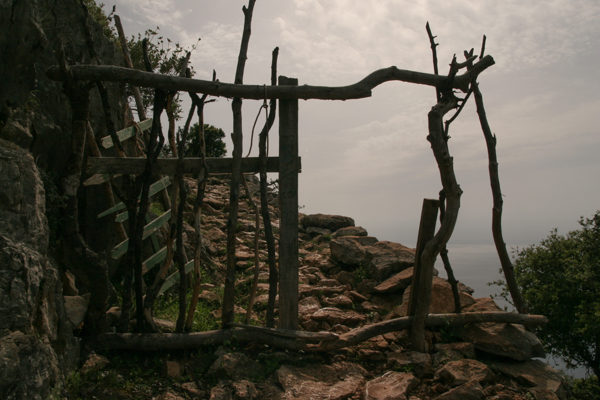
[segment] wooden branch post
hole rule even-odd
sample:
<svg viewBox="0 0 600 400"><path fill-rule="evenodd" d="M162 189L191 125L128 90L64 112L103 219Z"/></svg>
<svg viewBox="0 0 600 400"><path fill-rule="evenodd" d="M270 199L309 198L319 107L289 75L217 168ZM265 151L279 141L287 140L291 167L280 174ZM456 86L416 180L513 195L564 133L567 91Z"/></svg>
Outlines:
<svg viewBox="0 0 600 400"><path fill-rule="evenodd" d="M280 159L279 182L280 214L279 275L279 328L294 330L298 329L298 167L297 163L298 157L298 99L285 100L281 99L279 107L279 155ZM299 84L297 79L279 76L279 85L286 85L295 86Z"/></svg>
<svg viewBox="0 0 600 400"><path fill-rule="evenodd" d="M431 296L433 273L433 264L429 265L423 265L421 259L425 246L434 236L438 211L440 203L439 200L429 199L424 199L423 201L421 218L419 227L413 279L411 294L409 302L409 316L414 316L411 329L411 339L416 349L422 352L426 352L426 346L424 338L425 320L429 310Z"/></svg>

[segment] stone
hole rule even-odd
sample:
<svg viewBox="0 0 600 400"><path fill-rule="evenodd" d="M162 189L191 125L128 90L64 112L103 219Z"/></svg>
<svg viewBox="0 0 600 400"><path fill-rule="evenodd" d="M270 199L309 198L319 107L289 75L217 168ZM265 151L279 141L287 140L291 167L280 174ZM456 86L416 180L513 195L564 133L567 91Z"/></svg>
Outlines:
<svg viewBox="0 0 600 400"><path fill-rule="evenodd" d="M318 310L311 315L311 319L318 321L325 321L331 325L339 324L353 326L360 324L366 320L365 316L352 310L348 310L344 311L334 307L326 307Z"/></svg>
<svg viewBox="0 0 600 400"><path fill-rule="evenodd" d="M455 311L453 294L451 286L445 279L433 276L432 287L431 300L429 309L429 313L433 314L452 313ZM402 302L398 312L403 316L406 316L408 312L408 304L412 288L412 284L404 292ZM471 305L476 301L468 294L463 292L459 292L462 310L466 311L465 308Z"/></svg>
<svg viewBox="0 0 600 400"><path fill-rule="evenodd" d="M88 307L91 295L87 293L82 296L63 296L65 304L65 308L66 314L69 320L74 328L78 327L84 320Z"/></svg>
<svg viewBox="0 0 600 400"><path fill-rule="evenodd" d="M220 382L218 385L211 388L209 400L233 400L233 396L232 389L228 383Z"/></svg>
<svg viewBox="0 0 600 400"><path fill-rule="evenodd" d="M349 226L347 227L341 228L337 230L333 233L333 237L350 236L367 236L368 234L366 230L362 227Z"/></svg>
<svg viewBox="0 0 600 400"><path fill-rule="evenodd" d="M444 364L450 361L454 361L466 358L473 359L476 357L474 344L467 342L455 342L453 343L438 343L434 345L435 351L436 351L433 355L433 361L435 366Z"/></svg>
<svg viewBox="0 0 600 400"><path fill-rule="evenodd" d="M235 395L235 398L241 400L251 400L257 398L258 392L253 382L246 380L241 380L232 383L232 387Z"/></svg>
<svg viewBox="0 0 600 400"><path fill-rule="evenodd" d="M378 285L373 288L374 292L379 293L386 293L401 292L409 286L411 285L414 271L414 267L411 267L393 275L389 278L382 282Z"/></svg>
<svg viewBox="0 0 600 400"><path fill-rule="evenodd" d="M298 312L300 316L309 316L321 308L321 305L317 297L313 296L309 296L301 299L298 304Z"/></svg>
<svg viewBox="0 0 600 400"><path fill-rule="evenodd" d="M489 382L493 379L494 375L488 366L476 360L470 359L463 359L449 362L435 372L436 377L443 382L452 386L456 386L461 385L470 381L475 381L481 383Z"/></svg>
<svg viewBox="0 0 600 400"><path fill-rule="evenodd" d="M312 236L323 235L331 235L331 230L324 228L317 227L313 226L308 226L310 227L306 228L306 233L307 233Z"/></svg>
<svg viewBox="0 0 600 400"><path fill-rule="evenodd" d="M347 296L342 294L337 296L331 297L327 297L323 299L323 303L328 306L334 307L345 308L351 308L353 305L353 301Z"/></svg>
<svg viewBox="0 0 600 400"><path fill-rule="evenodd" d="M75 368L79 354L78 344L72 335L72 327L67 321L62 294L61 280L57 269L47 257L49 230L45 213L45 192L39 172L31 154L13 143L0 139L0 244L0 397L11 399L41 399L48 398L52 387L62 381L63 369ZM30 2L22 2L13 10L30 15ZM9 29L15 23L19 25L20 16L15 14L15 19L0 24L0 30ZM4 5L0 5L0 22L5 14ZM0 35L1 42L4 35Z"/></svg>
<svg viewBox="0 0 600 400"><path fill-rule="evenodd" d="M370 260L370 265L372 269L372 275L379 283L394 274L414 265L415 250L394 242L384 241L380 241L370 246L365 249Z"/></svg>
<svg viewBox="0 0 600 400"><path fill-rule="evenodd" d="M433 373L432 360L430 355L426 353L422 353L414 351L401 351L394 351L387 354L387 367L408 372L413 372L417 377L431 376Z"/></svg>
<svg viewBox="0 0 600 400"><path fill-rule="evenodd" d="M334 238L329 242L332 260L346 266L355 267L368 262L366 246L376 242L376 238L365 236L344 236L340 237Z"/></svg>
<svg viewBox="0 0 600 400"><path fill-rule="evenodd" d="M169 390L167 390L167 391L161 394L156 397L156 400L185 400L185 397L179 395Z"/></svg>
<svg viewBox="0 0 600 400"><path fill-rule="evenodd" d="M166 360L164 365L165 371L165 375L171 378L176 378L181 377L184 373L184 367L182 363L178 361L174 360Z"/></svg>
<svg viewBox="0 0 600 400"><path fill-rule="evenodd" d="M91 353L86 360L80 370L83 375L92 373L97 372L102 370L110 364L110 361L104 356L95 353Z"/></svg>
<svg viewBox="0 0 600 400"><path fill-rule="evenodd" d="M492 298L488 297L484 298L476 298L472 304L467 306L463 306L463 312L473 312L496 311L502 311L501 309L495 302Z"/></svg>
<svg viewBox="0 0 600 400"><path fill-rule="evenodd" d="M481 323L479 324L471 324L458 331L462 339L473 343L476 349L489 354L510 358L519 361L525 361L534 357L544 357L545 353L542 345L538 338L532 332L526 331L522 325L501 323Z"/></svg>
<svg viewBox="0 0 600 400"><path fill-rule="evenodd" d="M367 382L365 389L365 400L400 400L407 399L407 393L418 385L419 380L412 373L404 373L393 371L388 371L383 375Z"/></svg>
<svg viewBox="0 0 600 400"><path fill-rule="evenodd" d="M45 211L45 190L38 170L31 154L25 150L10 142L0 139L0 195L0 233L4 233L13 241L27 246L43 254L47 251L49 233Z"/></svg>
<svg viewBox="0 0 600 400"><path fill-rule="evenodd" d="M484 399L484 395L483 390L480 384L474 381L470 381L446 392L435 398L435 400L480 400Z"/></svg>
<svg viewBox="0 0 600 400"><path fill-rule="evenodd" d="M495 361L490 363L490 367L497 372L514 379L520 384L530 388L529 390L538 398L551 398L555 397L562 400L567 399L568 395L564 376L560 372L539 360L532 360L524 362L509 362Z"/></svg>
<svg viewBox="0 0 600 400"><path fill-rule="evenodd" d="M181 389L194 398L204 398L206 397L206 393L202 390L199 389L197 384L194 382L185 382L180 385Z"/></svg>
<svg viewBox="0 0 600 400"><path fill-rule="evenodd" d="M217 304L221 301L218 295L215 291L209 290L203 290L199 295L198 297L199 299L212 304Z"/></svg>
<svg viewBox="0 0 600 400"><path fill-rule="evenodd" d="M63 295L68 296L76 296L79 294L78 291L75 281L75 276L69 271L65 271L61 274L63 290Z"/></svg>
<svg viewBox="0 0 600 400"><path fill-rule="evenodd" d="M281 366L276 372L276 376L285 393L282 397L288 400L321 399L339 400L353 398L360 398L365 379L366 372L360 365L347 362L339 362L332 365L311 365L300 367L285 365Z"/></svg>
<svg viewBox="0 0 600 400"><path fill-rule="evenodd" d="M309 215L305 215L300 219L300 223L305 229L309 227L315 227L324 228L329 230L333 232L341 228L355 225L353 219L349 217L336 215L318 214L313 214Z"/></svg>
<svg viewBox="0 0 600 400"><path fill-rule="evenodd" d="M220 354L210 367L208 371L208 374L224 379L242 379L250 376L257 371L257 363L244 354L236 352L226 353Z"/></svg>

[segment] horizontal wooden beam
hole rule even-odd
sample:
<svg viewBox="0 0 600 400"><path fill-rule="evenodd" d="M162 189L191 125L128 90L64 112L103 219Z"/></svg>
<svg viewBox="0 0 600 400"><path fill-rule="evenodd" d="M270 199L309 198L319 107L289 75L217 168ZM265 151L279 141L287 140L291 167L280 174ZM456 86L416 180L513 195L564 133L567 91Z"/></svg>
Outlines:
<svg viewBox="0 0 600 400"><path fill-rule="evenodd" d="M494 64L493 58L489 54L479 61L467 72L450 79L446 76L400 69L394 66L374 71L359 82L345 86L334 87L303 85L299 86L284 85L280 86L252 85L239 85L221 82L170 76L110 65L73 65L69 67L70 76L76 80L124 82L137 86L158 88L169 91L187 91L223 97L233 97L261 100L267 98L344 100L369 97L373 88L385 82L392 81L400 81L437 87L459 89L466 92L470 83L477 75L490 66ZM47 71L47 75L53 80L62 80L66 78L57 66L52 66Z"/></svg>
<svg viewBox="0 0 600 400"><path fill-rule="evenodd" d="M142 173L145 167L146 159L141 157L140 158L98 157L89 157L86 172L89 174L117 174L117 173L138 175ZM207 158L207 163L210 174L224 174L231 173L232 158ZM159 175L174 175L177 167L178 160L174 158L157 158L154 172ZM183 170L184 174L194 174L200 172L202 165L201 158L185 158L183 161ZM259 157L242 158L242 173L259 173ZM279 157L269 157L267 160L267 172L279 172ZM301 159L299 156L298 161L298 172L301 172Z"/></svg>
<svg viewBox="0 0 600 400"><path fill-rule="evenodd" d="M194 349L205 346L222 344L233 339L241 342L262 343L279 348L294 350L306 350L318 352L335 350L346 347L354 346L376 336L389 332L405 330L409 328L413 317L402 317L353 329L341 335L328 332L313 332L272 329L237 325L230 329L188 333L183 334L171 333L106 333L98 336L97 344L99 348L117 350L158 351ZM532 315L503 312L477 312L458 314L430 314L425 321L428 328L455 326L461 327L466 324L491 322L498 323L514 323L532 326L540 326L547 323L547 318L541 315ZM309 342L321 342L316 345Z"/></svg>

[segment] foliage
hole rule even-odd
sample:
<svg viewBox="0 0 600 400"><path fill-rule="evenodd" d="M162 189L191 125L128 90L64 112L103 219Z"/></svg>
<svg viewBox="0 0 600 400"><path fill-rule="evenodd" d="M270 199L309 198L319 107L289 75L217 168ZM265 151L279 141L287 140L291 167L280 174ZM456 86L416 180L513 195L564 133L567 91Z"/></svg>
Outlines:
<svg viewBox="0 0 600 400"><path fill-rule="evenodd" d="M600 384L597 377L591 377L586 379L574 379L570 382L571 395L569 398L572 400L600 399Z"/></svg>
<svg viewBox="0 0 600 400"><path fill-rule="evenodd" d="M226 153L226 146L223 140L225 134L223 130L208 124L204 124L204 132L206 144L206 157L223 157ZM199 124L195 123L190 128L185 146L185 151L184 153L186 157L200 157L200 145ZM181 127L178 131L178 135L182 135L182 130Z"/></svg>
<svg viewBox="0 0 600 400"><path fill-rule="evenodd" d="M145 31L144 35L138 33L137 37L133 36L128 40L128 47L134 68L146 71L143 55L143 41L147 40L147 46L148 58L154 72L175 76L180 75L184 60L187 53L195 50L197 42L188 49L182 46L178 43L174 43L171 39L164 37L160 32L158 25L155 29L149 29ZM154 92L153 88L139 88L141 92L145 109L151 108L153 100ZM181 113L180 101L177 94L173 103L175 117L178 119ZM190 76L194 76L194 70L190 65ZM132 92L127 94L132 97Z"/></svg>
<svg viewBox="0 0 600 400"><path fill-rule="evenodd" d="M110 39L116 41L117 36L116 29L111 25L112 21L112 16L114 11L107 15L104 9L105 5L104 3L98 3L94 0L82 0L85 6L90 17L99 24L102 29L105 36Z"/></svg>
<svg viewBox="0 0 600 400"><path fill-rule="evenodd" d="M568 365L582 364L591 369L596 376L600 376L600 210L590 219L580 219L581 229L560 235L554 230L539 244L528 247L518 252L515 267L516 278L531 312L546 315L550 322L539 330L539 336L553 354L564 359Z"/></svg>

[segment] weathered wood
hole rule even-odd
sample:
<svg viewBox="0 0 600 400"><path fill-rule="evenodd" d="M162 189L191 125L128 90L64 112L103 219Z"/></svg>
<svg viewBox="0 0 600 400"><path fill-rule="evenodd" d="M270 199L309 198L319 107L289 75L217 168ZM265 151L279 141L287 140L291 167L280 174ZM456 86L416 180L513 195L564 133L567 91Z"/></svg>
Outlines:
<svg viewBox="0 0 600 400"><path fill-rule="evenodd" d="M205 346L221 344L233 340L241 342L261 343L280 348L294 350L329 351L356 345L373 337L390 332L405 330L410 327L413 317L402 317L365 326L354 329L339 336L330 332L312 332L266 328L236 324L232 324L233 328L229 329L182 334L162 333L140 334L124 333L107 333L99 335L95 344L97 349L114 350L156 351L195 349ZM540 326L547 323L547 318L541 315L533 315L504 312L476 312L472 313L429 315L425 321L427 328L436 328L448 326L461 326L472 323L511 323L520 324L530 327ZM320 342L317 346L309 342Z"/></svg>
<svg viewBox="0 0 600 400"><path fill-rule="evenodd" d="M127 67L133 68L133 64L130 55L129 51L126 37L121 23L119 15L115 14L114 17L115 25L117 29L120 43L123 54ZM136 103L137 113L141 121L146 119L145 113L145 109L140 91L137 87L132 85L131 87L134 97Z"/></svg>
<svg viewBox="0 0 600 400"><path fill-rule="evenodd" d="M422 208L418 233L417 244L415 258L415 264L412 283L411 295L409 299L408 315L414 316L417 307L417 303L421 302L423 298L422 296L425 289L423 286L423 279L427 280L423 275L420 258L426 243L433 238L434 234L439 206L439 201L434 199L423 199ZM426 274L433 273L433 271L426 271ZM428 279L431 282L432 277Z"/></svg>
<svg viewBox="0 0 600 400"><path fill-rule="evenodd" d="M433 264L423 263L421 259L425 246L434 236L439 206L439 201L432 199L424 199L423 202L417 244L414 275L409 304L409 315L414 317L411 329L411 339L418 351L425 352L425 343L424 338L425 324L425 320L428 313L431 299L431 295L433 274Z"/></svg>
<svg viewBox="0 0 600 400"><path fill-rule="evenodd" d="M147 119L134 125L133 125L123 129L116 132L116 134L120 142L123 142L132 137L134 137L139 127L139 130L144 131L150 129L152 125L152 119ZM114 146L111 136L106 136L101 139L101 144L103 148L108 149Z"/></svg>
<svg viewBox="0 0 600 400"><path fill-rule="evenodd" d="M164 281L159 291L158 290L158 295L162 295L166 291L174 285L180 280L180 275L178 270L167 277ZM193 271L194 265L194 260L190 260L185 264L184 269L185 273L188 274Z"/></svg>
<svg viewBox="0 0 600 400"><path fill-rule="evenodd" d="M227 223L226 269L222 310L222 327L225 328L234 321L235 269L236 260L235 253L237 243L236 239L239 201L239 186L243 171L241 167L243 144L242 113L242 100L239 96L234 98L231 104L233 121L233 131L231 136L233 144L229 201L229 213ZM244 14L244 23L234 82L240 86L243 82L243 76L247 55L248 44L251 32L251 23L255 0L249 0L248 7L243 6L242 10Z"/></svg>
<svg viewBox="0 0 600 400"><path fill-rule="evenodd" d="M164 260L167 254L167 248L168 247L164 246L156 252L143 261L143 274L147 273L149 271L155 267L157 265Z"/></svg>
<svg viewBox="0 0 600 400"><path fill-rule="evenodd" d="M259 135L260 183L260 198L265 240L267 245L267 257L269 269L269 286L266 317L265 323L267 327L274 327L274 314L278 283L278 275L275 245L275 241L271 221L268 201L267 184L267 164L268 134L275 120L277 100L272 98L269 103L269 113L266 121ZM277 85L277 63L279 48L277 47L272 51L271 74L271 85Z"/></svg>
<svg viewBox="0 0 600 400"><path fill-rule="evenodd" d="M510 294L516 309L523 314L527 312L527 305L521 293L514 274L514 269L505 244L502 231L502 222L503 200L499 176L498 164L496 150L496 136L493 134L489 125L481 91L476 80L474 78L470 84L474 94L477 112L482 130L486 143L488 155L488 168L493 199L492 218L492 228L493 238L497 252ZM485 43L485 35L482 47L483 54Z"/></svg>
<svg viewBox="0 0 600 400"><path fill-rule="evenodd" d="M452 313L446 314L431 314L426 317L425 322L425 327L430 328L450 327L455 326L460 327L472 323L508 323L521 324L530 327L540 326L546 324L548 320L545 316L537 315L520 314L509 312L500 312L476 312L456 314ZM413 317L408 316L380 322L354 329L341 335L339 342L333 342L327 343L314 350L332 350L355 345L376 336L391 332L403 330L411 327L413 323Z"/></svg>
<svg viewBox="0 0 600 400"><path fill-rule="evenodd" d="M144 168L145 158L133 157L124 158L112 157L105 157L101 158L89 157L87 165L87 174L93 174L104 173L108 174L121 173L137 175L142 173ZM230 174L232 169L232 158L207 158L206 160L210 174ZM155 170L157 174L173 176L176 170L177 160L170 158L158 158L156 162ZM197 174L202 168L202 159L194 157L184 158L183 165L184 174ZM259 158L256 157L242 158L241 165L242 173L256 173L260 171ZM267 160L267 172L279 172L279 157L269 157ZM295 163L297 172L301 172L301 160L298 156Z"/></svg>
<svg viewBox="0 0 600 400"><path fill-rule="evenodd" d="M108 182L112 179L117 178L121 176L121 174L109 175L111 174L94 174L88 178L84 181L83 182L83 186L92 186L102 184ZM93 157L99 157L97 156L93 155L95 156Z"/></svg>
<svg viewBox="0 0 600 400"><path fill-rule="evenodd" d="M71 75L76 80L99 80L117 82L125 82L138 86L159 88L170 91L184 91L200 93L223 97L237 97L247 99L260 99L268 98L345 100L370 97L373 88L385 82L396 81L439 87L451 87L466 92L471 80L484 70L495 63L492 57L488 55L474 65L472 70L451 79L445 76L400 69L394 66L375 71L356 83L347 86L333 87L304 85L300 86L287 85L281 86L245 85L177 77L152 73L115 66L97 65L74 65L70 67ZM54 80L64 80L65 76L55 65L47 69L47 75Z"/></svg>
<svg viewBox="0 0 600 400"><path fill-rule="evenodd" d="M281 99L279 103L279 154L280 160L279 181L280 223L279 264L279 328L283 329L296 330L298 326L298 195L298 170L296 165L298 156L298 99ZM297 85L297 79L279 76L279 85Z"/></svg>
<svg viewBox="0 0 600 400"><path fill-rule="evenodd" d="M151 185L149 189L149 196L152 196L160 191L166 189L171 183L169 176L165 176L160 179ZM119 211L126 209L126 205L122 202L116 204L112 207L98 214L97 218L101 218Z"/></svg>
<svg viewBox="0 0 600 400"><path fill-rule="evenodd" d="M145 225L143 231L142 240L146 239L167 223L171 215L171 210L167 210L167 211L156 218L149 223ZM114 259L118 259L125 254L128 249L129 239L123 241L114 247L111 252L111 257Z"/></svg>

